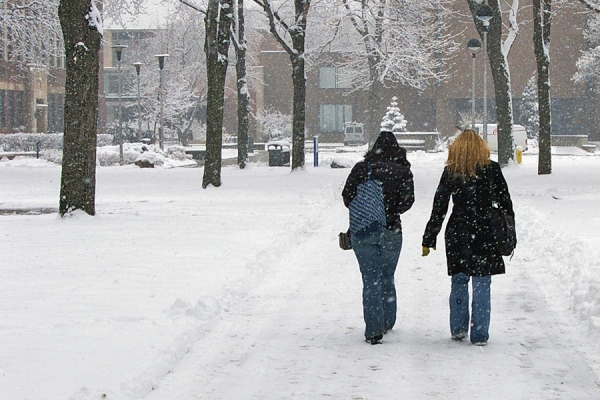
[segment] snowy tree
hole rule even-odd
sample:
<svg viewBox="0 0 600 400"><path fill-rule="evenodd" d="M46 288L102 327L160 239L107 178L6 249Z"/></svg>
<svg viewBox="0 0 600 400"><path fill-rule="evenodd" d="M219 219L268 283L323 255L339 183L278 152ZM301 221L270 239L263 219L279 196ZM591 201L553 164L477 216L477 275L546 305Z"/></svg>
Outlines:
<svg viewBox="0 0 600 400"><path fill-rule="evenodd" d="M578 0L583 4L589 9L597 13L600 13L600 1L598 0Z"/></svg>
<svg viewBox="0 0 600 400"><path fill-rule="evenodd" d="M14 62L19 72L23 72L29 65L56 66L55 62L58 57L63 58L64 52L57 7L59 3L57 0L19 1L5 1L0 2L0 23L3 32L0 36L0 48L8 50L7 55L8 61Z"/></svg>
<svg viewBox="0 0 600 400"><path fill-rule="evenodd" d="M519 0L504 1L500 0L491 0L487 2L492 11L493 17L489 22L488 28L476 16L479 5L474 0L467 0L471 11L473 20L482 40L487 29L487 54L492 74L494 85L498 131L498 162L505 167L514 156L512 132L513 114L512 95L510 73L508 62L508 54L519 32L517 17L519 9ZM503 14L507 14L507 26L503 21ZM508 5L507 12L502 9L503 3Z"/></svg>
<svg viewBox="0 0 600 400"><path fill-rule="evenodd" d="M126 104L126 122L125 130L130 133L130 140L135 138L139 120L144 132L151 132L152 138L156 140L160 119L160 101L159 97L160 71L155 54L170 54L165 60L163 75L163 117L165 138L185 142L192 137L191 129L197 121L201 104L206 98L206 65L203 47L204 37L204 23L198 16L198 11L179 6L170 12L163 22L154 29L152 35L132 40L123 54L123 93L130 98L137 98L137 75L131 64L135 62L141 62L140 77L141 111L138 111L137 102Z"/></svg>
<svg viewBox="0 0 600 400"><path fill-rule="evenodd" d="M451 37L444 34L450 13L446 6L448 0L409 1L401 0L337 0L336 4L339 11L335 13L332 5L328 6L328 19L321 24L321 28L330 27L335 40L329 35L319 35L323 38L322 49L336 49L343 56L336 63L345 86L350 90L368 90L368 112L366 126L368 141L372 144L378 133L381 115L380 100L385 87L404 85L421 90L425 89L430 83L446 79L448 76L443 67L446 60L457 48Z"/></svg>
<svg viewBox="0 0 600 400"><path fill-rule="evenodd" d="M591 45L590 49L583 51L581 56L577 62L577 71L573 78L577 82L581 83L586 82L591 84L600 83L600 14L597 13L589 18L587 27L584 33L584 37Z"/></svg>
<svg viewBox="0 0 600 400"><path fill-rule="evenodd" d="M285 4L277 4L272 0L254 0L255 3L261 6L268 20L270 32L289 55L292 66L293 97L292 148L292 159L291 166L292 170L304 168L305 160L304 144L305 140L306 96L305 56L306 30L309 10L311 6L311 0L294 0L294 6L292 11Z"/></svg>
<svg viewBox="0 0 600 400"><path fill-rule="evenodd" d="M210 185L217 187L221 186L222 140L224 105L224 94L227 69L229 61L228 53L231 39L230 32L233 16L233 0L209 0L206 11L205 24L205 47L208 88L207 95L207 122L206 145L206 155L202 186L204 189Z"/></svg>
<svg viewBox="0 0 600 400"><path fill-rule="evenodd" d="M399 107L398 109L397 97L394 96L391 101L390 106L387 107L387 111L382 120L381 125L381 130L389 131L394 132L406 132L406 126L407 122L404 118L404 115L401 113Z"/></svg>
<svg viewBox="0 0 600 400"><path fill-rule="evenodd" d="M236 80L238 105L237 109L238 115L238 132L237 136L238 144L238 164L240 168L244 168L248 159L248 145L250 106L250 97L248 88L246 62L247 54L247 45L245 29L244 0L235 0L235 4L233 24L232 35L236 56Z"/></svg>
<svg viewBox="0 0 600 400"><path fill-rule="evenodd" d="M523 91L520 107L521 123L526 128L528 137L537 139L539 132L539 106L537 94L537 80L535 76L533 76L528 81Z"/></svg>
<svg viewBox="0 0 600 400"><path fill-rule="evenodd" d="M537 69L537 84L539 108L539 145L538 168L538 174L550 174L552 170L551 147L551 107L549 70L550 64L550 56L549 52L551 24L552 18L552 0L533 0L533 17L534 21L533 26L534 31L533 38Z"/></svg>
<svg viewBox="0 0 600 400"><path fill-rule="evenodd" d="M200 103L206 99L207 86L206 79L206 63L202 45L205 40L203 22L198 18L198 14L185 9L180 9L166 22L166 29L160 30L153 40L151 50L146 56L149 63L149 71L150 79L147 78L147 92L155 95L149 96L153 121L157 120L159 116L158 86L159 82L159 72L153 54L169 53L168 66L164 68L163 109L165 131L173 138L178 138L184 144L191 135L191 125L198 114Z"/></svg>

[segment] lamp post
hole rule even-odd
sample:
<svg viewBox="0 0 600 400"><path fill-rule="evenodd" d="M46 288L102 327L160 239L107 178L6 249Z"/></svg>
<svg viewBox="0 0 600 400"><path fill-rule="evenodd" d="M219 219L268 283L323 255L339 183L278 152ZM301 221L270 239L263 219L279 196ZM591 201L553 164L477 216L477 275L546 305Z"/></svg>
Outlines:
<svg viewBox="0 0 600 400"><path fill-rule="evenodd" d="M481 42L477 39L473 38L468 41L467 45L467 49L471 52L472 56L472 111L471 109L472 117L472 129L475 130L475 98L476 100L475 91L476 84L475 75L476 59L476 55L481 49Z"/></svg>
<svg viewBox="0 0 600 400"><path fill-rule="evenodd" d="M476 10L476 18L482 22L484 31L483 32L484 45L483 62L484 67L483 84L483 138L487 143L487 67L486 63L487 49L487 35L489 28L489 22L493 17L493 9L487 4L487 0L485 0L485 4L479 6ZM482 0L474 0L479 4L481 4Z"/></svg>
<svg viewBox="0 0 600 400"><path fill-rule="evenodd" d="M160 126L159 141L161 150L164 150L163 139L163 130L164 126L163 111L163 76L164 62L165 58L170 56L167 54L158 54L154 56L158 58L160 74L159 76L160 80L159 81L159 88L160 110Z"/></svg>
<svg viewBox="0 0 600 400"><path fill-rule="evenodd" d="M123 50L128 47L125 45L114 45L110 48L114 49L117 57L118 65L117 63L118 73L118 97L119 119L119 145L120 165L124 165L123 143L122 120L122 100L121 96L122 92L122 85L121 66L122 54Z"/></svg>
<svg viewBox="0 0 600 400"><path fill-rule="evenodd" d="M142 137L141 122L141 114L140 93L140 72L142 63L140 62L136 62L133 64L136 70L137 80L137 103L138 125L138 141L141 141Z"/></svg>

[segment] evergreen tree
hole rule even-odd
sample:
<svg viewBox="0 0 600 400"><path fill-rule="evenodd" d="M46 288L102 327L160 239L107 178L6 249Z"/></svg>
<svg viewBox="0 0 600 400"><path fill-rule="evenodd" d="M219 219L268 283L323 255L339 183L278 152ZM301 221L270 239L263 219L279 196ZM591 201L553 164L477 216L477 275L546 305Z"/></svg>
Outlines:
<svg viewBox="0 0 600 400"><path fill-rule="evenodd" d="M535 75L528 80L522 94L522 99L520 107L520 114L521 112L520 123L526 128L528 137L537 139L539 132L539 106L537 94L537 81Z"/></svg>
<svg viewBox="0 0 600 400"><path fill-rule="evenodd" d="M382 120L381 125L381 130L389 131L394 132L406 132L406 125L407 121L404 119L404 115L399 110L397 101L397 97L393 96L390 106L387 107L387 111Z"/></svg>

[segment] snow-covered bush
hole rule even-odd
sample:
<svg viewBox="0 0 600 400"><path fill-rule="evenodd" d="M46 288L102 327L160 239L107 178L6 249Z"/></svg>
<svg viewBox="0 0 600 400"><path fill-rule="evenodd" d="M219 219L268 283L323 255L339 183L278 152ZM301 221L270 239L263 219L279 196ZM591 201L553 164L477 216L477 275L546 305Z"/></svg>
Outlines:
<svg viewBox="0 0 600 400"><path fill-rule="evenodd" d="M400 111L398 107L397 99L398 98L394 96L391 101L391 105L387 107L387 111L382 120L381 125L381 130L389 131L394 132L405 132L406 130L407 121L404 119L404 115Z"/></svg>
<svg viewBox="0 0 600 400"><path fill-rule="evenodd" d="M27 133L17 133L13 134L6 134L0 135L0 149L7 151L34 151L38 150L54 149L58 150L62 149L63 142L62 139L62 134Z"/></svg>
<svg viewBox="0 0 600 400"><path fill-rule="evenodd" d="M60 165L62 164L62 158L63 154L62 150L52 149L46 149L48 150L44 150L40 151L40 158L53 163Z"/></svg>
<svg viewBox="0 0 600 400"><path fill-rule="evenodd" d="M34 151L38 150L38 145L40 151L45 150L62 150L63 146L63 134L61 133L52 134L38 133L16 133L12 134L6 134L0 135L0 149L7 151ZM109 134L97 134L97 147L107 146L113 144L113 136Z"/></svg>
<svg viewBox="0 0 600 400"><path fill-rule="evenodd" d="M114 137L110 134L98 134L97 137L97 147L108 146L113 144Z"/></svg>
<svg viewBox="0 0 600 400"><path fill-rule="evenodd" d="M167 149L167 158L182 161L192 159L191 155L185 153L185 148L182 146L172 146Z"/></svg>
<svg viewBox="0 0 600 400"><path fill-rule="evenodd" d="M96 161L97 165L102 166L106 166L119 165L120 157L119 153L118 146L104 146L97 148ZM116 147L116 152L114 148Z"/></svg>
<svg viewBox="0 0 600 400"><path fill-rule="evenodd" d="M145 151L137 156L135 161L133 162L142 161L146 161L153 165L158 166L159 166L163 165L165 161L165 157L161 154L153 151Z"/></svg>
<svg viewBox="0 0 600 400"><path fill-rule="evenodd" d="M169 147L165 154L158 146L139 143L125 143L123 147L123 157L125 165L134 163L140 160L146 160L157 166L162 166L167 159L179 161L187 161L191 160L191 156L185 153L184 147L178 146ZM116 166L120 165L120 150L118 145L110 145L97 147L96 158L96 162L98 166ZM40 151L40 158L60 165L62 162L63 154L62 149L48 149Z"/></svg>
<svg viewBox="0 0 600 400"><path fill-rule="evenodd" d="M266 142L292 137L292 119L291 115L280 113L279 111L265 110L258 113L256 119L262 130L263 138Z"/></svg>

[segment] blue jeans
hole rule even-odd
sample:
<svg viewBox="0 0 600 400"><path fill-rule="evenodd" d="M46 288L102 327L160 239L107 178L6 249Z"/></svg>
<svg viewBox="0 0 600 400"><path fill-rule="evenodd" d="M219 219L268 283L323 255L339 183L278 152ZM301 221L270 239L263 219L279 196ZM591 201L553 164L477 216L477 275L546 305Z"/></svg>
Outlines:
<svg viewBox="0 0 600 400"><path fill-rule="evenodd" d="M474 276L472 279L472 288L473 292L471 308L470 325L471 329L470 336L471 343L482 342L487 342L489 338L489 332L491 305L491 276L486 276L480 277ZM459 273L452 276L451 292L449 300L450 308L450 327L452 336L458 335L469 331L469 290L468 286L470 277L463 273Z"/></svg>
<svg viewBox="0 0 600 400"><path fill-rule="evenodd" d="M391 231L379 226L351 236L353 250L358 260L363 282L363 313L366 326L365 331L365 337L370 338L382 334L394 326L396 320L397 302L394 276L402 245L402 235Z"/></svg>

